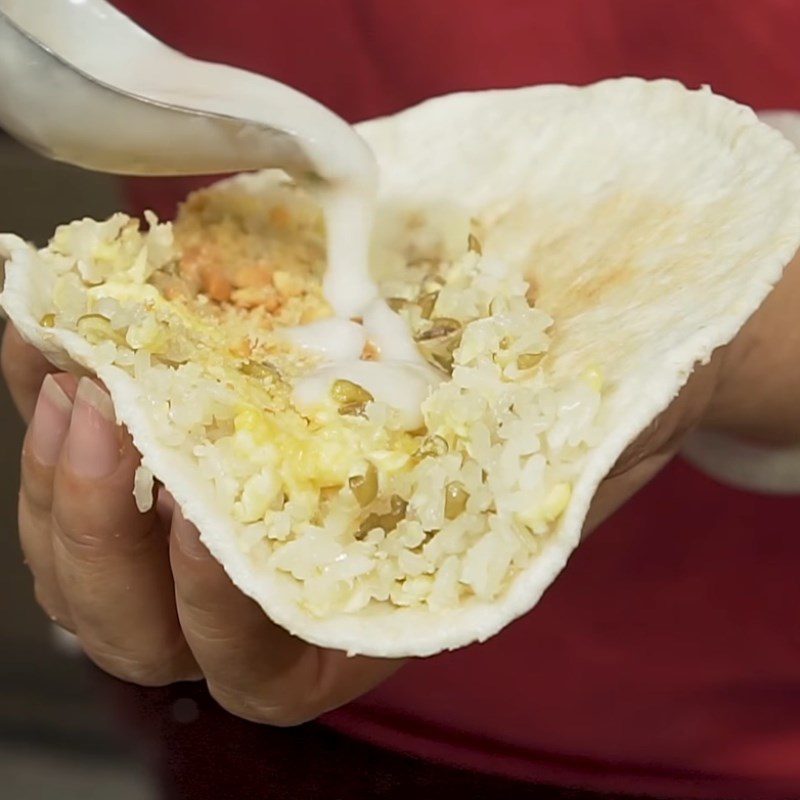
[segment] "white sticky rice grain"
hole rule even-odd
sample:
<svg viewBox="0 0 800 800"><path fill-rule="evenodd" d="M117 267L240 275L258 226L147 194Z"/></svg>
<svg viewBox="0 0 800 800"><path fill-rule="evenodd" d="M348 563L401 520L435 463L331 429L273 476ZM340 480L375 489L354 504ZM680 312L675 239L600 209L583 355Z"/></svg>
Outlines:
<svg viewBox="0 0 800 800"><path fill-rule="evenodd" d="M154 498L154 477L152 472L141 463L135 471L133 492L136 504L138 509L141 513L145 513L153 508Z"/></svg>

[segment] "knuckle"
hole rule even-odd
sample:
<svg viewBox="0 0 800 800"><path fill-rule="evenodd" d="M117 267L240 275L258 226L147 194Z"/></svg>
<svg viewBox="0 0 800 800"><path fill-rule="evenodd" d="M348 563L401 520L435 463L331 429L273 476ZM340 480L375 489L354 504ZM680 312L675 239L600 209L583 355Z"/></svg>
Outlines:
<svg viewBox="0 0 800 800"><path fill-rule="evenodd" d="M37 604L43 611L50 621L62 628L70 633L75 633L75 627L70 615L62 601L54 596L52 589L44 584L40 580L34 579L34 597Z"/></svg>
<svg viewBox="0 0 800 800"><path fill-rule="evenodd" d="M130 489L110 489L101 494L92 489L78 492L67 491L63 484L57 484L52 503L53 534L55 538L71 557L83 560L101 560L107 556L135 560L150 553L153 547L166 548L168 542L157 538L151 515L127 514L127 504L130 496L132 504L132 482Z"/></svg>
<svg viewBox="0 0 800 800"><path fill-rule="evenodd" d="M160 657L156 654L142 654L130 653L104 645L93 644L85 647L87 655L93 663L105 672L125 682L152 688L167 686L187 678L189 672L177 664L173 659Z"/></svg>
<svg viewBox="0 0 800 800"><path fill-rule="evenodd" d="M296 727L305 724L314 720L319 716L321 712L316 712L304 707L295 707L282 706L270 709L269 718L266 723L276 727Z"/></svg>
<svg viewBox="0 0 800 800"><path fill-rule="evenodd" d="M202 585L195 585L191 591L186 591L183 580L180 585L176 584L176 594L180 593L178 597L178 613L184 628L190 631L193 638L198 640L206 648L214 647L220 653L233 648L248 634L250 627L244 615L234 616L218 601L220 596L213 587L208 586L204 593Z"/></svg>
<svg viewBox="0 0 800 800"><path fill-rule="evenodd" d="M49 513L52 505L53 497L53 468L47 468L37 462L26 443L22 450L21 467L20 493L28 502L31 507Z"/></svg>
<svg viewBox="0 0 800 800"><path fill-rule="evenodd" d="M78 511L67 511L62 507L54 510L52 526L55 542L61 551L74 562L101 565L110 559L124 558L133 561L138 561L142 557L148 555L153 547L157 544L154 530L139 530L135 525L124 526L111 519L102 521L87 517Z"/></svg>
<svg viewBox="0 0 800 800"><path fill-rule="evenodd" d="M49 514L31 506L30 502L25 496L21 496L19 501L17 519L20 543L27 565L34 571L36 558L41 546L49 541L51 530L51 519Z"/></svg>
<svg viewBox="0 0 800 800"><path fill-rule="evenodd" d="M278 705L266 705L256 697L246 693L219 685L209 681L208 686L209 693L220 706L230 714L254 723L268 725L275 727L295 727L308 722L320 715L302 703L282 703Z"/></svg>
<svg viewBox="0 0 800 800"><path fill-rule="evenodd" d="M319 715L303 709L286 707L282 707L284 706L270 709L263 723L273 727L284 728L297 727L312 721Z"/></svg>
<svg viewBox="0 0 800 800"><path fill-rule="evenodd" d="M105 538L102 533L92 529L82 520L65 519L64 513L54 515L52 527L55 541L72 557L82 561L95 560L100 552Z"/></svg>

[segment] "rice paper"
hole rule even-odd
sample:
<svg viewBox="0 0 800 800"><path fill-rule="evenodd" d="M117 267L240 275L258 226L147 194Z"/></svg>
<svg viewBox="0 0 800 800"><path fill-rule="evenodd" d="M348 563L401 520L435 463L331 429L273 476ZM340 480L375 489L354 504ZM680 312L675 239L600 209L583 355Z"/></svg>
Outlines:
<svg viewBox="0 0 800 800"><path fill-rule="evenodd" d="M236 585L287 630L314 644L372 656L423 656L487 639L536 604L575 548L596 487L626 447L674 398L695 367L732 338L767 295L800 245L800 160L791 145L746 108L705 90L689 91L675 82L619 79L583 88L556 86L451 95L358 127L381 164L381 187L371 263L383 295L411 329L422 354L443 376L422 406L422 424L414 431L356 383L338 385L318 408L297 411L294 390L315 363L284 335L288 327L323 321L330 315L320 290L325 238L317 208L278 171L240 176L190 198L173 228L149 217L141 232L125 215L62 227L41 252L9 234L0 240L7 261L2 306L21 333L59 367L99 375L144 459L135 494L144 503L153 475L168 488ZM375 358L366 342L361 358Z"/></svg>

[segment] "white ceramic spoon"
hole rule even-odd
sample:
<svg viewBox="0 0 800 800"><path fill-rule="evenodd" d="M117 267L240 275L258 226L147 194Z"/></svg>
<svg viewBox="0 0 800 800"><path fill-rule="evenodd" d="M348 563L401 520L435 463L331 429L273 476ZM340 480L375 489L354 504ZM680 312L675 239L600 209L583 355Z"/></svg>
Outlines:
<svg viewBox="0 0 800 800"><path fill-rule="evenodd" d="M215 174L268 167L281 167L297 176L315 175L329 182L373 184L376 170L371 152L354 130L335 114L308 97L273 80L231 67L194 60L166 46L103 0L0 0L0 125L25 144L47 156L93 170L132 175Z"/></svg>

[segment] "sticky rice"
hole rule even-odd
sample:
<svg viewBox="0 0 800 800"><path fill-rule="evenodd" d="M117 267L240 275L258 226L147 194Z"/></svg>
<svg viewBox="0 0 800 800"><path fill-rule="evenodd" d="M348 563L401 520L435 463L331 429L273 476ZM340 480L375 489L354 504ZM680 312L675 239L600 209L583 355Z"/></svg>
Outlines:
<svg viewBox="0 0 800 800"><path fill-rule="evenodd" d="M413 212L394 222L391 241L378 241L382 294L408 324L423 355L443 376L422 406L423 426L409 433L394 411L353 382L339 381L314 413L301 413L293 404L292 386L317 366L317 359L282 335L288 328L332 315L320 292L324 265L324 231L312 202L293 187L277 185L267 204L236 188L197 193L183 207L174 227L148 216L146 229L121 213L104 222L85 220L61 227L40 256L50 270L52 300L41 307L41 327L75 332L96 347L100 359L125 371L142 389L160 441L192 458L226 510L239 524L237 545L252 558L290 577L297 604L314 616L357 612L372 604L452 608L471 595L492 601L536 554L566 506L586 446L596 440L603 379L592 364L568 379L554 378L547 367L552 317L536 307L534 291L518 270L481 252L480 233L465 214L446 208L426 219ZM153 495L146 465L136 480L137 501L144 510ZM361 358L381 357L369 341Z"/></svg>

